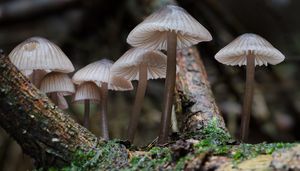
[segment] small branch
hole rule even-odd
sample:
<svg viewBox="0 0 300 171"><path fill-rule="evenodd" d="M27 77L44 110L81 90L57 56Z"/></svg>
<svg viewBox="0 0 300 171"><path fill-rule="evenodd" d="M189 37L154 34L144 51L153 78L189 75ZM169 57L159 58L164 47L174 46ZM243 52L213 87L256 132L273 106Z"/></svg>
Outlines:
<svg viewBox="0 0 300 171"><path fill-rule="evenodd" d="M189 49L185 49L177 54L177 63L178 65L177 72L178 70L176 83L177 95L176 109L179 120L181 120L180 128L182 132L187 133L194 133L196 139L201 138L200 131L211 119L215 117L219 119L220 125L219 125L222 129L226 130L224 121L220 113L215 100L212 93L207 77L206 71L198 52L194 47Z"/></svg>

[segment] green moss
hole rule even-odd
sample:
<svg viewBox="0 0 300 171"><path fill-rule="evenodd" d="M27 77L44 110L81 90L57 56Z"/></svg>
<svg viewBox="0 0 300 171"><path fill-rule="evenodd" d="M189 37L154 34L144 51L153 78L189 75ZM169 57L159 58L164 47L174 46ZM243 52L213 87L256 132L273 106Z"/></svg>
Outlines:
<svg viewBox="0 0 300 171"><path fill-rule="evenodd" d="M198 142L200 143L195 144L194 147L196 154L202 153L208 151L212 152L213 154L220 155L226 154L230 151L230 146L226 144L232 141L232 139L229 133L223 129L219 127L220 123L218 119L219 118L214 117L207 125L206 127L201 130L201 134L204 138Z"/></svg>
<svg viewBox="0 0 300 171"><path fill-rule="evenodd" d="M229 153L228 156L232 158L234 162L234 163L238 163L244 160L248 159L253 158L261 154L271 154L275 151L279 149L285 148L289 148L295 145L291 143L268 143L270 144L263 142L265 143L255 144L241 144L238 146L233 146L232 149L232 153Z"/></svg>
<svg viewBox="0 0 300 171"><path fill-rule="evenodd" d="M228 153L230 149L228 142L232 141L231 137L226 131L219 127L219 121L217 118L213 118L207 125L204 129L201 130L201 135L205 138L195 145L194 146L194 153L190 153L181 157L176 161L172 161L171 151L167 148L154 147L150 149L148 155L134 157L131 159L129 167L123 170L152 170L165 169L167 164L173 164L172 169L177 170L183 170L186 164L190 159L194 157L195 154L199 154L207 151L211 151L215 154L224 155Z"/></svg>
<svg viewBox="0 0 300 171"><path fill-rule="evenodd" d="M220 123L221 123L217 117L215 117L201 130L201 134L204 138L203 139L210 141L210 143L217 145L221 145L226 144L230 141L232 141L232 139L229 133L220 127Z"/></svg>
<svg viewBox="0 0 300 171"><path fill-rule="evenodd" d="M184 169L189 160L193 159L200 154L203 153L210 152L207 154L226 156L233 159L234 166L242 161L255 157L261 154L270 154L279 149L292 147L295 144L285 143L274 143L246 144L232 145L233 140L227 132L218 126L219 122L217 118L215 118L210 121L205 128L200 131L204 138L201 140L190 149L188 153L178 157L174 157L174 155L170 148L164 147L154 147L150 149L144 154L138 155L131 158L130 161L127 161L127 154L124 147L115 141L109 141L100 145L92 151L88 152L83 152L79 150L75 155L71 165L59 170L66 171L102 170L111 170L134 171L140 170L144 171L153 170L172 170L179 171ZM51 168L50 171L59 171L55 168ZM122 161L124 163L117 163ZM125 151L119 151L123 149Z"/></svg>
<svg viewBox="0 0 300 171"><path fill-rule="evenodd" d="M119 169L128 163L126 150L123 146L115 141L108 141L108 142L100 144L98 147L93 150L88 152L83 152L85 151L78 150L73 157L72 163L68 166L60 169L56 168L51 168L47 170L52 171L83 171L90 170L88 171L97 170L115 170Z"/></svg>
<svg viewBox="0 0 300 171"><path fill-rule="evenodd" d="M174 171L179 171L184 170L185 166L188 161L189 160L193 158L193 156L191 155L186 155L188 156L181 157L176 163L175 168L174 166Z"/></svg>
<svg viewBox="0 0 300 171"><path fill-rule="evenodd" d="M292 147L294 145L290 143L273 143L247 144L243 143L239 145L230 145L233 140L229 134L224 130L218 126L219 122L217 118L213 118L204 129L201 130L201 134L203 135L204 139L200 140L199 143L195 144L194 147L195 153L198 154L209 151L214 155L224 155L233 159L234 163L238 163L244 160L256 157L257 155L264 154L271 154L275 151L279 149Z"/></svg>
<svg viewBox="0 0 300 171"><path fill-rule="evenodd" d="M162 169L164 168L166 164L170 163L172 159L171 156L171 152L168 148L156 147L152 147L147 154L142 156L138 156L132 157L132 158L128 167L121 169L124 171L129 171L142 170L146 171L151 170L157 170Z"/></svg>

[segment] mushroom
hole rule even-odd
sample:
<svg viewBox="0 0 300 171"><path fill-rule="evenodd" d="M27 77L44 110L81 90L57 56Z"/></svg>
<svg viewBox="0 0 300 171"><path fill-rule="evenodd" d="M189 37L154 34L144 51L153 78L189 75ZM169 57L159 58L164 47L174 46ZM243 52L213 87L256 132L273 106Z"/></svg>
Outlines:
<svg viewBox="0 0 300 171"><path fill-rule="evenodd" d="M64 97L62 96L65 96L73 94L75 92L75 88L74 85L68 75L64 73L54 72L52 72L48 74L41 80L41 83L40 90L48 94L50 94L49 96L55 104L57 104L59 108L63 109L67 109L68 107L68 105Z"/></svg>
<svg viewBox="0 0 300 171"><path fill-rule="evenodd" d="M132 113L130 117L129 125L127 133L127 137L130 142L133 142L136 129L137 128L138 120L143 102L147 85L147 80L152 79L165 78L166 72L166 64L167 58L163 53L159 51L149 50L141 48L132 48L120 57L113 65L111 70L114 75L126 78L128 80L138 80L138 86L133 108Z"/></svg>
<svg viewBox="0 0 300 171"><path fill-rule="evenodd" d="M244 104L242 110L241 135L241 140L246 141L248 136L248 132L249 126L251 109L252 105L253 98L254 80L254 73L256 65L260 66L269 64L275 65L283 61L285 57L280 51L276 49L266 40L260 36L255 34L250 33L246 33L238 37L222 49L215 55L215 59L221 63L228 65L237 65L239 66L246 65L246 82L245 89Z"/></svg>
<svg viewBox="0 0 300 171"><path fill-rule="evenodd" d="M30 78L33 83L39 88L39 83L42 78L48 73L52 71L66 73L74 72L74 68L71 62L58 46L46 39L41 37L33 37L28 39L21 43L12 50L9 55L9 58L13 64L17 66L18 69L22 71L23 74Z"/></svg>
<svg viewBox="0 0 300 171"><path fill-rule="evenodd" d="M83 125L87 128L89 128L89 122L90 106L90 102L95 103L99 103L100 101L100 92L98 86L93 82L85 82L81 84L80 84L77 89L75 94L73 102L80 103L84 103L84 118Z"/></svg>
<svg viewBox="0 0 300 171"><path fill-rule="evenodd" d="M109 139L108 125L107 118L107 102L108 90L114 90L121 91L132 90L133 88L131 82L121 77L115 77L111 74L110 70L114 62L106 59L102 59L102 60L97 61L90 64L84 67L75 73L72 79L74 83L79 85L84 82L89 81L91 81L95 83L100 87L101 107L101 133L103 138L105 139Z"/></svg>
<svg viewBox="0 0 300 171"><path fill-rule="evenodd" d="M172 105L173 104L176 72L176 50L191 46L200 42L204 41L208 41L212 40L210 33L204 27L182 8L177 6L171 5L167 5L146 18L146 19L132 30L127 38L127 42L131 45L135 47L140 47L150 49L162 49L167 50L167 72L165 84L164 103L164 107L162 116L161 121L160 134L159 132L158 144L164 144L167 140L169 131Z"/></svg>

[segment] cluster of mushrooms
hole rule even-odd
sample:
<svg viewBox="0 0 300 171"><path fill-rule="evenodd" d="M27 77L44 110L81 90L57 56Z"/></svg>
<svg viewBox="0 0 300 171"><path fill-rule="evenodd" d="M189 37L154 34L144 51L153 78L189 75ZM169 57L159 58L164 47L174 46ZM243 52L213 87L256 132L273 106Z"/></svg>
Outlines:
<svg viewBox="0 0 300 171"><path fill-rule="evenodd" d="M130 118L127 137L130 142L133 142L142 106L148 79L166 78L162 113L160 131L158 139L158 144L163 144L167 142L169 133L171 116L171 111L174 99L174 92L176 72L176 55L178 50L189 47L203 41L211 41L212 37L206 28L205 28L182 8L174 5L167 5L149 16L132 30L127 38L127 42L133 47L121 56L116 62L106 59L99 60L92 63L77 71L72 79L67 75L75 70L71 62L58 46L46 39L39 37L30 38L26 40L13 49L9 56L10 60L31 80L33 84L48 95L54 103L62 109L68 108L68 104L63 96L73 95L73 102L83 102L85 107L84 114L84 126L89 128L89 117L90 103L96 103L100 104L101 122L101 136L105 139L109 139L108 123L107 118L107 102L108 90L125 91L134 89L130 81L138 80L138 85L135 100ZM263 38L255 34L246 33L240 36L218 52L215 56L216 60L224 64L231 65L246 65L246 83L244 103L242 114L241 135L241 140L246 140L248 131L253 94L254 82L254 69L256 65L278 64L284 60L284 55L276 49L267 41ZM163 49L167 56L163 52L159 51Z"/></svg>

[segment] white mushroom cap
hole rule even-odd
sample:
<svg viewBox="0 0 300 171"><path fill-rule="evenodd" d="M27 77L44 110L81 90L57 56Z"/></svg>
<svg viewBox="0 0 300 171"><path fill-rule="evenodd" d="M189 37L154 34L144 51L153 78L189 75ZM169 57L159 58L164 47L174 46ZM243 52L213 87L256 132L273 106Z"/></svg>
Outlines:
<svg viewBox="0 0 300 171"><path fill-rule="evenodd" d="M167 57L162 52L154 50L149 50L141 48L133 48L129 50L118 59L113 65L111 70L114 75L123 77L129 80L138 80L139 78L139 69L140 65L145 65L143 66L147 68L147 78L150 79L166 78L166 73Z"/></svg>
<svg viewBox="0 0 300 171"><path fill-rule="evenodd" d="M110 71L110 69L113 64L113 62L109 60L105 59L103 59L92 63L91 63L84 67L79 70L74 74L72 79L75 84L81 84L85 82L91 81L96 83L99 86L101 86L101 82L109 83Z"/></svg>
<svg viewBox="0 0 300 171"><path fill-rule="evenodd" d="M215 55L215 59L221 63L229 65L246 65L247 61L246 57L250 51L254 56L255 58L255 65L266 65L266 67L268 63L275 65L281 62L285 59L285 57L280 51L275 48L266 40L260 36L255 34L250 33L246 33L238 37L222 49Z"/></svg>
<svg viewBox="0 0 300 171"><path fill-rule="evenodd" d="M182 8L177 6L171 5L167 5L149 16L141 23L132 30L127 38L127 42L131 45L135 47L140 47L152 49L167 49L167 33L172 31L177 33L177 48L180 49L191 46L200 42L204 41L208 41L212 40L212 37L206 28L205 28L195 19L186 11Z"/></svg>
<svg viewBox="0 0 300 171"><path fill-rule="evenodd" d="M86 82L82 84L77 88L74 98L73 102L77 102L81 103L85 101L83 100L90 100L92 102L99 102L100 100L100 93L99 88L95 83L91 82Z"/></svg>
<svg viewBox="0 0 300 171"><path fill-rule="evenodd" d="M112 90L121 91L126 91L133 90L133 86L131 82L128 80L122 77L112 75L110 78L110 82L108 88L108 89Z"/></svg>
<svg viewBox="0 0 300 171"><path fill-rule="evenodd" d="M80 83L91 81L95 83L99 86L103 83L108 83L108 89L120 91L131 90L133 89L131 82L123 78L119 78L117 81L116 78L112 81L109 80L112 76L110 72L111 68L113 64L113 61L105 59L101 60L97 61L90 64L77 71L74 75L72 79L75 84L82 84Z"/></svg>
<svg viewBox="0 0 300 171"><path fill-rule="evenodd" d="M62 93L65 95L69 95L75 92L75 87L72 81L67 74L63 73L53 72L48 74L42 79L40 87L40 90L46 93L54 93L52 92Z"/></svg>
<svg viewBox="0 0 300 171"><path fill-rule="evenodd" d="M34 70L38 69L43 70L47 70L66 73L73 72L75 68L69 59L58 46L48 40L44 38L38 37L33 37L26 40L14 48L9 55L9 58L13 64L17 66L18 69L22 70L26 70L26 72L30 72L30 70Z"/></svg>

